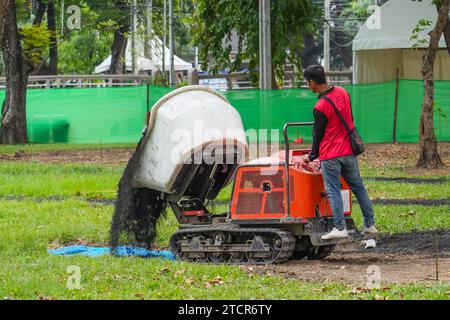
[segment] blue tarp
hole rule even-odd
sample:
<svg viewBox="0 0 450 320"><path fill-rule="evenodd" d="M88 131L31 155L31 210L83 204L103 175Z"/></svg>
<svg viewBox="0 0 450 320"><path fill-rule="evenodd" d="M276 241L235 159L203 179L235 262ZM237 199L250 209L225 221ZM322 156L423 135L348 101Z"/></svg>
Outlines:
<svg viewBox="0 0 450 320"><path fill-rule="evenodd" d="M82 255L92 257L96 257L111 254L111 247L93 247L78 245L76 246L69 246L56 249L48 250L50 254L67 256L76 255ZM159 258L169 260L175 260L175 258L170 251L149 250L139 247L127 247L123 246L115 248L115 254L119 256L135 256L145 258Z"/></svg>

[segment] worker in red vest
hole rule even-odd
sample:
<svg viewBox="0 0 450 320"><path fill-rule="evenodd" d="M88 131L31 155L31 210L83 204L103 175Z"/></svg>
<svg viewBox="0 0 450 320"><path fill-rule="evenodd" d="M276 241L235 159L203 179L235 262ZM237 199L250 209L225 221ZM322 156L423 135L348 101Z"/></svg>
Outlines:
<svg viewBox="0 0 450 320"><path fill-rule="evenodd" d="M362 234L377 234L372 204L361 178L358 165L357 159L353 152L350 142L350 137L348 132L333 106L323 96L329 97L350 129L354 129L350 98L346 90L343 87L328 85L324 69L321 65L313 65L306 68L304 72L304 77L307 81L310 89L315 93L319 93L319 100L313 109L314 121L312 152L304 157L304 162L307 163L319 158L321 165L325 188L333 214L334 226L332 231L322 236L323 240L348 237L343 209L340 178L342 176L348 184L355 195L362 210L364 226Z"/></svg>

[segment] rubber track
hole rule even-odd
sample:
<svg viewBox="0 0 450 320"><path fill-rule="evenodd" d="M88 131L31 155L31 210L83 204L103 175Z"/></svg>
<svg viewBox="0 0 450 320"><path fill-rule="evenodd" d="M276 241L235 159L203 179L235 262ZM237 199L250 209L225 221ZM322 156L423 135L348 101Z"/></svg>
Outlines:
<svg viewBox="0 0 450 320"><path fill-rule="evenodd" d="M201 227L188 229L184 229L180 230L173 234L170 240L170 244L172 252L174 246L175 238L184 235L184 234L195 233L199 234L204 233L219 232L223 231L228 232L249 233L253 235L260 233L275 233L279 235L282 240L282 245L281 250L279 254L274 260L266 262L245 261L243 262L225 262L220 264L237 264L244 265L242 264L259 265L276 264L285 262L291 257L294 251L295 247L295 239L290 232L283 231L278 229L270 228L241 228L231 225L230 226L210 227ZM205 260L200 262L210 262Z"/></svg>

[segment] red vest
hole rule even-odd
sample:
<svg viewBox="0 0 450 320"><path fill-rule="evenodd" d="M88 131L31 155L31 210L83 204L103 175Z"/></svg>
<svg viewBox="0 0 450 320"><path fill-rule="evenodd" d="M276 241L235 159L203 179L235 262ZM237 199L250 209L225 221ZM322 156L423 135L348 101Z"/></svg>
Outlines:
<svg viewBox="0 0 450 320"><path fill-rule="evenodd" d="M327 118L327 124L323 138L320 143L319 154L319 160L327 160L353 154L352 148L351 147L349 134L336 113L334 109L329 102L320 98L314 108L315 109L323 113ZM347 124L351 130L354 128L351 112L351 107L348 92L343 88L335 85L334 89L327 93L326 96L332 100L342 115Z"/></svg>

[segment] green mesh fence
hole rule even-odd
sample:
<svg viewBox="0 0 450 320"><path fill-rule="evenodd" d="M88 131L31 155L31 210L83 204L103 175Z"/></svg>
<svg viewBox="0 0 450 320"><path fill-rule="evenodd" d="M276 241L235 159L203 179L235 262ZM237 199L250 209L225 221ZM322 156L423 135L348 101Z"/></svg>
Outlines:
<svg viewBox="0 0 450 320"><path fill-rule="evenodd" d="M395 98L395 82L388 82L386 83L364 85L354 85L347 88L351 96L355 125L365 142L385 142L392 141Z"/></svg>
<svg viewBox="0 0 450 320"><path fill-rule="evenodd" d="M406 142L418 142L418 137L421 107L423 99L423 83L419 81L405 80L400 82L399 87L399 98L397 122L397 127L400 134L399 141ZM446 81L435 81L435 102L434 125L436 136L439 141L450 141L450 82Z"/></svg>
<svg viewBox="0 0 450 320"><path fill-rule="evenodd" d="M226 92L225 95L229 101L239 112L242 118L244 126L247 130L251 128L253 132L247 132L249 137L255 135L252 140L255 141L282 141L283 135L281 130L286 122L313 121L312 108L317 100L317 96L306 90L298 89L300 90L290 90L268 91L251 90ZM292 128L289 132L291 137L304 137L306 141L311 141L311 128L305 127L301 128ZM270 129L268 130L259 130L261 129Z"/></svg>
<svg viewBox="0 0 450 320"><path fill-rule="evenodd" d="M116 88L71 88L43 90L27 90L27 121L30 142L37 143L67 142L72 143L92 143L137 142L140 136L145 123L146 101L146 86ZM312 109L318 96L305 89L292 90L264 91L255 90L231 91L224 93L230 102L239 112L249 136L262 141L282 140L282 127L287 122L312 121ZM351 96L356 126L366 142L391 142L393 135L395 95L396 85L394 81L376 84L346 86ZM423 96L423 85L421 81L402 80L399 84L397 123L397 142L417 142L420 113ZM435 93L435 129L438 141L450 141L450 82L437 81ZM307 143L311 140L311 128L291 128L290 137L303 137ZM150 87L150 106L171 90L166 88ZM0 102L4 97L4 91L0 91Z"/></svg>

